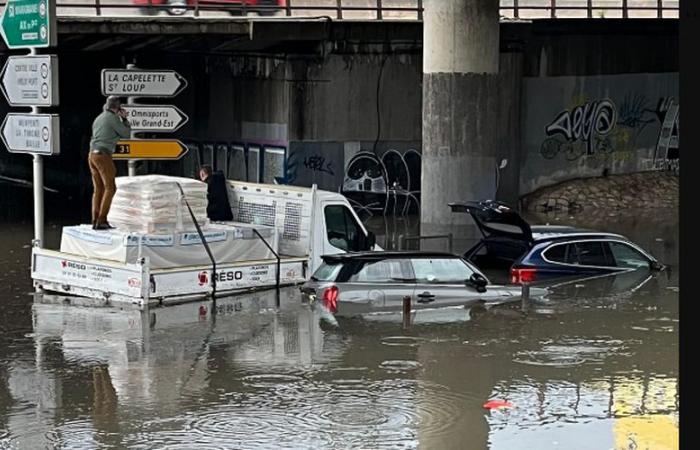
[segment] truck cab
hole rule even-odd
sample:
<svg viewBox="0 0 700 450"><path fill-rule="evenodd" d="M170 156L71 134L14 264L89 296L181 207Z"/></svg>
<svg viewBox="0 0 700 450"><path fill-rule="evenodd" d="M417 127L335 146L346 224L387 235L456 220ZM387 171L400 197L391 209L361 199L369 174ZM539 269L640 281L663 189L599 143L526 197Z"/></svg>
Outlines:
<svg viewBox="0 0 700 450"><path fill-rule="evenodd" d="M375 250L379 250L376 246L376 239L374 234L366 229L345 197L336 193L325 191L317 191L317 206L315 210L315 223L313 229L313 239L311 243L310 270L312 274L322 263L321 256L342 253Z"/></svg>

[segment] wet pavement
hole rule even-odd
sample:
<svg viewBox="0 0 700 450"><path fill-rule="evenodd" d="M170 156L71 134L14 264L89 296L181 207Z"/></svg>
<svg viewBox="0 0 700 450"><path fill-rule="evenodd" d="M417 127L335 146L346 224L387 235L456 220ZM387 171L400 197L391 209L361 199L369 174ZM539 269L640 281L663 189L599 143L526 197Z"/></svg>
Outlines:
<svg viewBox="0 0 700 450"><path fill-rule="evenodd" d="M32 295L28 269L32 225L0 225L0 279L4 287L0 299L0 448L109 448L344 449L348 448L505 449L678 449L678 215L673 211L634 217L623 216L537 217L536 222L567 223L621 232L645 247L671 268L661 273L640 272L559 283L545 300L507 305L487 310L456 308L434 311L416 317L411 329L403 330L400 317L391 315L339 321L337 328L321 318L319 311L300 304L297 289L285 289L278 311L272 291L232 298L160 308L146 312L64 306L60 297ZM385 247L401 235L416 234L410 223L371 222ZM482 406L489 400L507 400L513 408L487 410ZM59 227L48 229L49 246L57 246ZM454 239L454 251L461 251L470 243Z"/></svg>

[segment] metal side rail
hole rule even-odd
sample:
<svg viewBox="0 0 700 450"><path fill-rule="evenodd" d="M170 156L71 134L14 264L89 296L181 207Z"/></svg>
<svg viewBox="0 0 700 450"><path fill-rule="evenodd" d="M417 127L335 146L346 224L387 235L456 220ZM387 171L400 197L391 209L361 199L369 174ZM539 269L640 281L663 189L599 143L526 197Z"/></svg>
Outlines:
<svg viewBox="0 0 700 450"><path fill-rule="evenodd" d="M217 272L213 272L210 266L190 266L167 269L151 269L145 257L137 264L132 264L87 258L62 252L35 247L32 251L32 277L36 290L89 298L82 302L97 306L126 306L142 308L149 306L163 305L187 302L209 297L211 293L211 280L217 279L217 296L230 295L262 289L271 289L277 286L278 261L274 259L217 264ZM279 286L295 285L305 281L308 258L285 258L279 260Z"/></svg>

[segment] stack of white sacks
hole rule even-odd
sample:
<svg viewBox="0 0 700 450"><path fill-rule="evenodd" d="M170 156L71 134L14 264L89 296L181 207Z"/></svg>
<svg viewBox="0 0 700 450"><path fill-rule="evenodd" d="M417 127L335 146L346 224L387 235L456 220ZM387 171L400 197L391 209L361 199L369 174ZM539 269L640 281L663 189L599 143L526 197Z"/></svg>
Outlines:
<svg viewBox="0 0 700 450"><path fill-rule="evenodd" d="M147 234L169 234L179 232L196 230L178 185L180 185L199 225L205 229L208 222L206 211L207 205L207 184L193 179L159 175L147 175L132 177L116 177L117 190L108 217L108 222L119 229L125 231Z"/></svg>

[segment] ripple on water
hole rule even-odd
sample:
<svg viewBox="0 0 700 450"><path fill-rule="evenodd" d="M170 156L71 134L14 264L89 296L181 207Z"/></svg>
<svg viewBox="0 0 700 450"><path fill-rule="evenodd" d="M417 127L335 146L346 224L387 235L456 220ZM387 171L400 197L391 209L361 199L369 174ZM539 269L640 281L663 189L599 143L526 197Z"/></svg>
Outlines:
<svg viewBox="0 0 700 450"><path fill-rule="evenodd" d="M415 337L409 336L389 336L381 339L381 344L389 346L404 346L413 347L417 346L426 341L426 339L422 338Z"/></svg>
<svg viewBox="0 0 700 450"><path fill-rule="evenodd" d="M467 404L477 402L440 385L422 381L397 379L357 383L349 390L344 388L344 383L318 383L304 379L285 385L293 388L270 392L256 391L243 400L210 407L191 417L173 419L170 424L159 421L152 421L144 425L145 430L137 436L138 442L148 442L151 448L178 449L196 444L198 448L210 447L251 449L270 448L380 448L415 447L418 429L422 436L440 435L455 426Z"/></svg>
<svg viewBox="0 0 700 450"><path fill-rule="evenodd" d="M620 340L565 338L557 342L548 341L543 343L540 350L524 350L516 353L513 359L514 362L522 364L540 366L559 367L563 368L575 366L587 363L599 363L604 361L606 357L613 355L624 355L625 346Z"/></svg>
<svg viewBox="0 0 700 450"><path fill-rule="evenodd" d="M416 370L422 367L422 366L419 362L410 360L388 360L380 363L380 368L390 371L394 371L401 372L405 371Z"/></svg>
<svg viewBox="0 0 700 450"><path fill-rule="evenodd" d="M81 420L83 421L70 422L58 425L53 429L45 434L47 441L53 444L53 448L70 449L98 448L99 437L96 434L93 422L89 420Z"/></svg>
<svg viewBox="0 0 700 450"><path fill-rule="evenodd" d="M275 374L257 374L255 375L249 375L242 378L243 383L251 387L260 388L274 388L286 384L295 383L304 379L296 375Z"/></svg>

